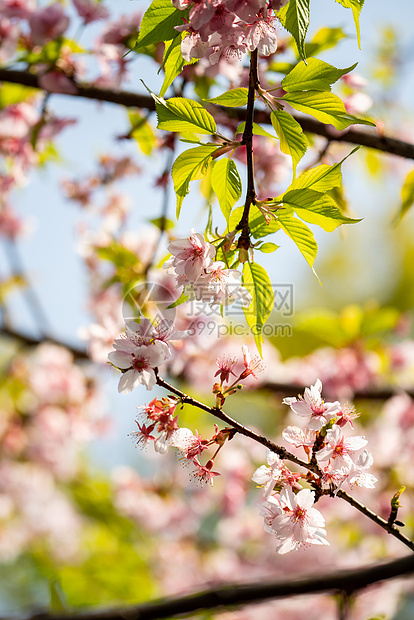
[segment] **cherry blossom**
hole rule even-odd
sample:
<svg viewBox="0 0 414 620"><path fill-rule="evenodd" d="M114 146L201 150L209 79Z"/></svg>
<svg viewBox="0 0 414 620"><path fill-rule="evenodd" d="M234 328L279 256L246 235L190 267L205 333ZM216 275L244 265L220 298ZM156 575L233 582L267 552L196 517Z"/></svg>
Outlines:
<svg viewBox="0 0 414 620"><path fill-rule="evenodd" d="M114 345L115 351L109 352L108 357L109 361L116 367L124 371L120 379L118 387L118 391L125 394L129 394L139 384L145 385L147 390L151 390L156 383L155 368L162 364L171 354L170 350L167 344L157 339L153 344L138 346L132 341L125 337L115 340Z"/></svg>
<svg viewBox="0 0 414 620"><path fill-rule="evenodd" d="M352 466L353 460L353 455L367 445L367 440L361 436L357 436L346 438L342 437L342 429L337 425L334 426L326 432L326 443L327 445L316 453L316 457L319 463L332 460L335 461L336 468L344 467L348 468Z"/></svg>
<svg viewBox="0 0 414 620"><path fill-rule="evenodd" d="M237 361L235 357L228 356L224 355L222 359L217 358L216 362L219 368L216 372L214 376L220 376L221 383L228 382L230 378L230 374L237 376L232 370Z"/></svg>
<svg viewBox="0 0 414 620"><path fill-rule="evenodd" d="M295 398L290 397L283 399L283 403L289 405L292 410L298 415L302 417L309 417L308 428L312 430L319 430L331 420L341 409L340 403L336 401L332 403L324 401L321 396L322 384L319 378L315 384L310 387L305 389L304 397Z"/></svg>
<svg viewBox="0 0 414 620"><path fill-rule="evenodd" d="M260 466L254 473L251 479L259 485L264 486L264 497L268 498L273 491L275 484L279 482L282 478L283 464L278 455L269 450L267 453L267 460L268 466L264 465Z"/></svg>
<svg viewBox="0 0 414 620"><path fill-rule="evenodd" d="M102 19L108 16L108 9L101 4L95 0L73 0L73 3L80 17L83 18L85 24L88 24L94 21Z"/></svg>
<svg viewBox="0 0 414 620"><path fill-rule="evenodd" d="M205 241L203 235L196 233L193 228L191 234L188 238L175 240L169 244L168 249L172 256L163 266L168 272L177 277L177 286L181 286L196 281L200 276L204 275L206 270L212 266L215 253L215 249L213 245Z"/></svg>
<svg viewBox="0 0 414 620"><path fill-rule="evenodd" d="M258 379L257 375L264 370L264 365L261 360L259 356L255 356L252 358L246 345L243 345L242 348L243 357L243 361L245 369L240 376L238 380L242 380L251 375L256 379Z"/></svg>
<svg viewBox="0 0 414 620"><path fill-rule="evenodd" d="M235 269L226 269L223 262L218 261L213 263L206 271L206 273L200 275L192 286L197 300L211 303L212 304L219 304L228 305L239 299L241 302L242 306L248 307L251 302L251 296L246 289L242 286L240 281L242 276L241 272Z"/></svg>
<svg viewBox="0 0 414 620"><path fill-rule="evenodd" d="M330 545L326 539L325 521L321 513L313 507L315 499L314 492L308 489L303 489L295 495L290 487L286 485L278 496L270 496L264 505L261 514L264 519L266 531L275 535L278 541L276 551L281 554L314 544L319 545Z"/></svg>
<svg viewBox="0 0 414 620"><path fill-rule="evenodd" d="M43 45L47 42L60 36L67 30L70 21L68 16L65 13L62 6L58 1L46 7L38 9L30 15L29 22L33 39L36 45Z"/></svg>

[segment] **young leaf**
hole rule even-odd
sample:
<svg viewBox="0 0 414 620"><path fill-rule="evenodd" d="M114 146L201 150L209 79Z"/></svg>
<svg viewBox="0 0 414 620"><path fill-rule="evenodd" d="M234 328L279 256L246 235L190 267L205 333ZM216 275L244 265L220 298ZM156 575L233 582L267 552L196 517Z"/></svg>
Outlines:
<svg viewBox="0 0 414 620"><path fill-rule="evenodd" d="M142 152L146 155L150 155L152 152L157 140L153 128L147 120L145 116L141 116L137 111L129 111L128 114L132 127L131 137L137 142Z"/></svg>
<svg viewBox="0 0 414 620"><path fill-rule="evenodd" d="M292 157L293 169L293 178L296 174L296 168L298 163L306 153L308 145L308 142L299 123L294 119L292 115L284 111L271 112L271 121L280 141L280 148L282 152Z"/></svg>
<svg viewBox="0 0 414 620"><path fill-rule="evenodd" d="M356 67L357 63L345 69L338 69L331 65L319 59L313 58L309 58L306 65L303 61L298 63L282 81L282 86L285 91L290 92L310 90L327 91L331 91L331 85L337 81L342 76L350 72Z"/></svg>
<svg viewBox="0 0 414 620"><path fill-rule="evenodd" d="M318 30L312 38L310 42L305 44L305 52L307 58L318 55L322 51L335 47L339 41L346 37L345 34L341 28L335 28L323 27Z"/></svg>
<svg viewBox="0 0 414 620"><path fill-rule="evenodd" d="M304 45L310 19L310 0L290 0L286 10L283 14L283 18L282 25L291 33L295 40L300 58L305 59L305 50Z"/></svg>
<svg viewBox="0 0 414 620"><path fill-rule="evenodd" d="M247 105L248 89L243 87L239 87L228 91L216 97L204 100L207 102L227 107L242 107Z"/></svg>
<svg viewBox="0 0 414 620"><path fill-rule="evenodd" d="M345 129L353 124L363 124L375 126L373 122L350 115L346 111L344 104L341 99L332 93L328 92L312 91L296 92L286 94L283 99L295 109L301 112L311 115L324 124L332 124L336 129L341 130Z"/></svg>
<svg viewBox="0 0 414 620"><path fill-rule="evenodd" d="M360 35L359 16L364 4L365 0L335 0L345 8L351 8L353 14L357 35L358 45L361 49Z"/></svg>
<svg viewBox="0 0 414 620"><path fill-rule="evenodd" d="M285 214L282 210L277 213L278 220L282 229L294 242L305 259L312 268L317 254L318 247L312 232L303 222L289 214Z"/></svg>
<svg viewBox="0 0 414 620"><path fill-rule="evenodd" d="M253 135L259 135L270 138L275 139L276 137L277 136L273 135L265 130L259 125L255 123L253 123ZM245 128L245 124L244 120L243 122L239 124L236 130L235 134L243 133Z"/></svg>
<svg viewBox="0 0 414 620"><path fill-rule="evenodd" d="M157 128L175 132L193 132L199 134L215 134L217 130L216 124L211 114L199 103L193 100L179 97L177 97L166 100L151 93L155 101L158 120Z"/></svg>
<svg viewBox="0 0 414 620"><path fill-rule="evenodd" d="M342 214L332 198L328 195L320 193L310 189L299 189L286 192L283 197L283 204L293 208L299 217L309 223L318 225L326 231L331 232L336 229L339 225L346 223L356 223L362 220L350 218Z"/></svg>
<svg viewBox="0 0 414 620"><path fill-rule="evenodd" d="M358 146L339 162L331 166L324 164L315 167L302 173L298 178L293 181L288 190L307 188L320 192L325 192L341 186L342 180L341 166L344 161L358 150Z"/></svg>
<svg viewBox="0 0 414 620"><path fill-rule="evenodd" d="M189 297L185 292L184 289L183 291L178 299L166 307L166 309L171 309L176 307L188 301Z"/></svg>
<svg viewBox="0 0 414 620"><path fill-rule="evenodd" d="M406 212L413 206L414 202L414 170L412 170L407 176L402 187L401 192L402 201L399 216L399 220L403 217Z"/></svg>
<svg viewBox="0 0 414 620"><path fill-rule="evenodd" d="M228 221L231 211L235 204L240 198L242 193L242 183L236 165L232 159L224 158L215 162L212 169L211 182L212 187L217 196L221 210L227 222Z"/></svg>
<svg viewBox="0 0 414 620"><path fill-rule="evenodd" d="M160 97L163 97L175 78L179 75L183 68L185 63L181 53L181 35L177 35L171 42L166 41L164 55L163 59L164 63L164 72L165 74L163 83L160 92Z"/></svg>
<svg viewBox="0 0 414 620"><path fill-rule="evenodd" d="M141 23L135 50L136 52L149 45L171 40L177 36L177 32L174 27L183 23L185 17L187 17L187 13L177 9L172 5L171 0L154 0L144 14Z"/></svg>
<svg viewBox="0 0 414 620"><path fill-rule="evenodd" d="M268 318L273 308L274 302L274 294L272 285L269 277L265 269L260 264L245 262L243 269L243 284L251 294L252 300L250 304L247 308L243 308L246 320L254 336L256 344L260 354L262 354L262 349L261 344L263 340L262 333L262 329Z"/></svg>
<svg viewBox="0 0 414 620"><path fill-rule="evenodd" d="M277 245L271 242L265 242L260 246L256 248L258 250L264 253L271 253L277 250L280 246Z"/></svg>
<svg viewBox="0 0 414 620"><path fill-rule="evenodd" d="M174 184L174 188L177 195L177 220L180 213L182 203L185 197L189 192L189 183L194 180L199 180L205 175L211 154L217 149L217 145L203 145L186 151L179 155L172 166L172 176Z"/></svg>

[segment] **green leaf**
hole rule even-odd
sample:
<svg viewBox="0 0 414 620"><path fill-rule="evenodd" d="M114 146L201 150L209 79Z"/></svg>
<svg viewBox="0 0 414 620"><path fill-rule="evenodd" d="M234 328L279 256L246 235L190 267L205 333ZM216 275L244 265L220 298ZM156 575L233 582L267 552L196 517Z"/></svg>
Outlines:
<svg viewBox="0 0 414 620"><path fill-rule="evenodd" d="M150 224L151 223L159 229L165 231L171 230L173 229L175 225L173 221L167 218L163 217L156 217L158 218L149 219Z"/></svg>
<svg viewBox="0 0 414 620"><path fill-rule="evenodd" d="M204 100L207 102L227 107L242 107L247 105L248 93L248 89L243 87L239 87L228 91L216 97Z"/></svg>
<svg viewBox="0 0 414 620"><path fill-rule="evenodd" d="M156 137L152 127L145 117L135 111L129 111L128 115L133 129L130 135L138 144L142 152L146 155L151 155L151 154L156 143Z"/></svg>
<svg viewBox="0 0 414 620"><path fill-rule="evenodd" d="M336 229L339 225L346 223L356 223L362 220L350 218L344 215L336 205L333 199L328 195L309 189L299 189L286 192L283 197L283 204L293 208L299 217L309 223L318 225L326 231L331 232Z"/></svg>
<svg viewBox="0 0 414 620"><path fill-rule="evenodd" d="M192 132L200 134L215 134L217 130L216 124L211 114L199 103L193 100L184 98L177 97L166 100L151 93L155 101L158 120L157 128L175 132Z"/></svg>
<svg viewBox="0 0 414 620"><path fill-rule="evenodd" d="M160 97L163 97L175 78L179 75L183 68L185 63L181 53L181 42L182 38L180 34L170 42L166 41L164 55L163 59L164 63L164 70L165 74L163 83L160 92Z"/></svg>
<svg viewBox="0 0 414 620"><path fill-rule="evenodd" d="M399 216L399 220L403 217L406 212L413 206L414 202L414 169L407 175L401 190L402 201Z"/></svg>
<svg viewBox="0 0 414 620"><path fill-rule="evenodd" d="M211 182L212 187L217 196L221 210L227 222L228 222L231 211L235 204L240 198L242 193L242 183L236 165L232 159L224 158L215 162L212 169Z"/></svg>
<svg viewBox="0 0 414 620"><path fill-rule="evenodd" d="M172 167L172 175L175 191L177 195L177 220L180 213L182 203L185 197L189 192L189 183L194 180L202 179L206 172L211 154L217 149L217 145L204 145L186 151L178 156Z"/></svg>
<svg viewBox="0 0 414 620"><path fill-rule="evenodd" d="M282 229L294 242L305 259L312 268L317 254L318 247L312 232L305 224L298 219L288 214L284 214L282 210L277 213L278 220Z"/></svg>
<svg viewBox="0 0 414 620"><path fill-rule="evenodd" d="M250 210L249 219L249 225L251 234L256 240L267 236L280 230L280 225L277 219L272 218L268 224L267 224L262 214L256 206L252 206ZM235 230L236 226L240 221L243 214L243 207L238 207L232 211L231 215L230 215L228 227L229 231Z"/></svg>
<svg viewBox="0 0 414 620"><path fill-rule="evenodd" d="M283 26L291 33L295 40L300 58L305 59L305 49L304 45L310 19L310 0L290 0L288 5L286 11L281 14Z"/></svg>
<svg viewBox="0 0 414 620"><path fill-rule="evenodd" d="M262 349L261 344L263 340L262 334L262 330L273 308L274 302L274 294L272 285L269 277L265 269L260 264L245 262L243 269L243 284L251 295L252 299L250 304L247 308L243 307L246 320L254 336L256 344L260 354L262 354Z"/></svg>
<svg viewBox="0 0 414 620"><path fill-rule="evenodd" d="M336 129L341 130L345 129L353 124L362 124L376 126L373 122L350 115L346 111L344 104L341 99L332 93L328 92L312 91L296 92L286 94L283 99L295 109L301 112L311 115L324 124L332 124Z"/></svg>
<svg viewBox="0 0 414 620"><path fill-rule="evenodd" d="M345 8L351 8L353 14L357 35L358 45L361 49L360 35L359 16L364 4L365 0L335 0Z"/></svg>
<svg viewBox="0 0 414 620"><path fill-rule="evenodd" d="M165 308L167 309L171 309L176 307L188 301L189 297L185 292L183 289L183 291L178 299L174 302Z"/></svg>
<svg viewBox="0 0 414 620"><path fill-rule="evenodd" d="M308 142L299 123L292 117L292 115L284 111L273 111L271 114L271 121L280 141L280 148L283 153L291 156L293 165L293 175L295 178L297 164L305 154L308 146Z"/></svg>
<svg viewBox="0 0 414 620"><path fill-rule="evenodd" d="M273 139L277 138L276 137L276 136L268 132L259 125L255 123L253 123L253 135L259 135ZM240 123L236 130L235 134L243 133L245 128L245 122L241 122L243 123Z"/></svg>
<svg viewBox="0 0 414 620"><path fill-rule="evenodd" d="M169 41L177 36L177 32L174 27L183 23L184 19L187 15L186 12L178 10L172 5L171 0L154 0L144 14L141 23L136 45L134 49L137 51L151 44L155 44L160 42Z"/></svg>
<svg viewBox="0 0 414 620"><path fill-rule="evenodd" d="M358 146L339 162L330 166L325 164L317 166L303 173L296 179L291 184L287 191L294 189L308 188L320 192L325 192L341 186L342 180L341 166L344 161L358 150Z"/></svg>
<svg viewBox="0 0 414 620"><path fill-rule="evenodd" d="M325 50L335 47L339 41L346 37L345 34L341 28L333 28L323 27L315 33L310 42L305 44L305 49L306 57L314 56Z"/></svg>
<svg viewBox="0 0 414 620"><path fill-rule="evenodd" d="M262 244L262 245L255 248L256 249L264 253L271 253L277 250L280 246L279 246L274 243L270 242L266 242Z"/></svg>
<svg viewBox="0 0 414 620"><path fill-rule="evenodd" d="M282 86L285 91L290 92L310 90L327 91L331 91L331 85L337 81L342 76L350 72L356 67L357 63L345 69L338 69L331 65L319 59L313 58L309 58L306 65L303 61L298 63L282 81Z"/></svg>

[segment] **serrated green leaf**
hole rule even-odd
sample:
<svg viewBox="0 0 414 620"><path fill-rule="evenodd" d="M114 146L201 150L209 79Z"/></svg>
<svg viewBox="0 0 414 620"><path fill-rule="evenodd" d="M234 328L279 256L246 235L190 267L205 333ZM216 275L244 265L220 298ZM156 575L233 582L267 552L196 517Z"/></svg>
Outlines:
<svg viewBox="0 0 414 620"><path fill-rule="evenodd" d="M273 218L270 220L269 224L267 224L262 214L256 206L252 206L250 209L249 218L249 225L251 234L255 239L259 239L276 232L280 229L280 225L277 219ZM243 214L243 207L238 207L232 211L229 219L228 230L230 231L234 230L240 221Z"/></svg>
<svg viewBox="0 0 414 620"><path fill-rule="evenodd" d="M306 153L308 145L308 142L299 123L292 117L292 115L284 111L273 111L271 114L271 121L280 141L280 148L283 153L291 156L293 165L293 178L296 174L296 168L298 163Z"/></svg>
<svg viewBox="0 0 414 620"><path fill-rule="evenodd" d="M328 92L312 91L296 92L286 94L283 99L295 109L301 112L311 115L324 124L332 124L336 129L341 130L345 129L353 124L362 124L376 126L373 122L350 115L346 111L344 104L341 99L332 93Z"/></svg>
<svg viewBox="0 0 414 620"><path fill-rule="evenodd" d="M271 253L277 250L280 246L279 246L274 243L270 242L265 242L260 246L256 248L254 248L264 253Z"/></svg>
<svg viewBox="0 0 414 620"><path fill-rule="evenodd" d="M317 253L318 247L312 231L300 220L288 214L279 211L277 214L278 220L282 229L294 242L303 256L312 269Z"/></svg>
<svg viewBox="0 0 414 620"><path fill-rule="evenodd" d="M248 93L248 89L243 87L232 89L216 97L204 100L209 103L213 103L219 105L227 107L242 107L247 105Z"/></svg>
<svg viewBox="0 0 414 620"><path fill-rule="evenodd" d="M339 210L331 196L309 189L299 189L286 192L283 197L283 204L293 208L299 217L309 223L318 225L326 231L331 232L336 229L339 225L347 223L356 223L362 220L347 217Z"/></svg>
<svg viewBox="0 0 414 620"><path fill-rule="evenodd" d="M398 219L400 220L404 215L414 204L414 170L411 170L405 179L404 183L401 190L401 194L402 200L399 214Z"/></svg>
<svg viewBox="0 0 414 620"><path fill-rule="evenodd" d="M328 191L333 188L341 186L342 180L341 165L338 163L331 166L329 165L323 164L304 172L296 179L292 183L288 189L300 189L307 188L322 192Z"/></svg>
<svg viewBox="0 0 414 620"><path fill-rule="evenodd" d="M341 28L333 28L323 27L315 33L310 42L305 44L305 52L307 58L314 56L325 50L335 47L339 41L346 37L345 34Z"/></svg>
<svg viewBox="0 0 414 620"><path fill-rule="evenodd" d="M359 16L364 4L365 0L335 0L345 8L351 8L355 24L357 35L358 45L361 49L360 35Z"/></svg>
<svg viewBox="0 0 414 620"><path fill-rule="evenodd" d="M217 149L217 145L206 145L190 149L179 155L172 166L172 176L174 184L174 188L177 195L177 220L180 213L182 203L185 197L189 192L189 183L194 180L199 180L205 175L211 154Z"/></svg>
<svg viewBox="0 0 414 620"><path fill-rule="evenodd" d="M310 16L310 0L290 0L285 12L279 14L282 18L282 25L291 33L295 40L300 58L305 59L305 47L304 47L306 35L309 26Z"/></svg>
<svg viewBox="0 0 414 620"><path fill-rule="evenodd" d="M174 80L181 72L185 63L181 53L181 35L174 38L171 42L165 41L164 62L164 80L160 92L160 97L163 97Z"/></svg>
<svg viewBox="0 0 414 620"><path fill-rule="evenodd" d="M136 52L149 45L171 40L177 36L177 32L174 27L183 23L184 19L187 16L186 12L178 10L172 5L171 0L154 0L144 14L142 19L135 49Z"/></svg>
<svg viewBox="0 0 414 620"><path fill-rule="evenodd" d="M319 59L313 58L309 58L306 64L303 61L298 63L282 81L282 86L285 91L289 92L304 91L308 90L327 91L331 91L331 85L337 81L342 76L350 72L356 67L357 63L345 69L338 69L331 65Z"/></svg>
<svg viewBox="0 0 414 620"><path fill-rule="evenodd" d="M193 132L199 134L215 134L217 130L216 124L211 114L199 103L193 100L184 98L176 97L166 100L151 93L155 101L158 120L157 128L169 131L178 132Z"/></svg>
<svg viewBox="0 0 414 620"><path fill-rule="evenodd" d="M268 132L259 125L255 123L253 123L253 135L259 135L273 139L277 138L276 137L276 136ZM245 128L245 122L241 122L243 123L240 123L236 130L235 134L243 133Z"/></svg>
<svg viewBox="0 0 414 620"><path fill-rule="evenodd" d="M308 188L320 192L325 192L341 186L342 182L342 176L341 169L342 163L358 150L358 146L339 162L330 166L325 164L320 165L302 173L298 178L293 181L287 191L294 189Z"/></svg>
<svg viewBox="0 0 414 620"><path fill-rule="evenodd" d="M212 169L211 182L212 187L217 196L221 210L227 222L228 221L231 211L235 204L240 198L242 193L242 183L236 165L232 159L224 158L215 162Z"/></svg>
<svg viewBox="0 0 414 620"><path fill-rule="evenodd" d="M260 264L245 262L243 269L243 285L246 287L252 298L250 305L247 308L243 307L246 320L254 336L256 344L260 354L262 354L262 349L261 344L263 340L262 334L262 330L273 308L274 302L274 294L272 285L269 277L265 269Z"/></svg>

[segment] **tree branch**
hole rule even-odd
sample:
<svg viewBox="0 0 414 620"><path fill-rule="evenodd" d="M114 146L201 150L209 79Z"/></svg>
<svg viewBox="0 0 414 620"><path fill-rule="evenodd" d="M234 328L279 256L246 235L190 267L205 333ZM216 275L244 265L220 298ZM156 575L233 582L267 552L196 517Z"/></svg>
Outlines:
<svg viewBox="0 0 414 620"><path fill-rule="evenodd" d="M230 607L237 607L306 594L335 593L345 592L349 595L375 583L414 573L414 554L388 562L355 569L332 572L313 578L301 578L293 580L262 582L258 583L228 584L208 589L189 595L165 598L135 606L116 609L70 612L63 614L38 613L31 616L24 615L24 620L154 620L194 613L201 610L226 610ZM3 616L0 620L7 620Z"/></svg>
<svg viewBox="0 0 414 620"><path fill-rule="evenodd" d="M157 384L178 396L181 402L189 404L200 409L221 420L241 434L252 439L277 454L283 459L294 463L317 475L320 479L321 472L315 458L308 462L303 461L282 447L274 443L265 437L242 425L233 419L220 409L206 405L189 396L180 390L169 384L157 375ZM341 490L336 493L336 496L346 501L356 509L374 522L389 534L392 535L414 552L414 542L405 536L395 525L384 520L344 491ZM330 494L330 490L322 492L325 494Z"/></svg>
<svg viewBox="0 0 414 620"><path fill-rule="evenodd" d="M414 144L402 141L382 134L375 129L350 129L344 132L336 132L330 127L308 117L294 116L304 131L322 136L330 140L364 146L393 155L414 160ZM131 107L142 108L155 111L155 104L152 97L130 92L99 88L86 83L74 82L78 92L64 95L91 99ZM28 87L41 89L37 76L27 71L15 70L0 68L0 81L21 84ZM222 112L243 122L245 113L244 109L237 109L221 108ZM254 117L255 123L270 124L269 112L256 110Z"/></svg>
<svg viewBox="0 0 414 620"><path fill-rule="evenodd" d="M256 196L254 178L253 145L253 138L254 106L256 90L259 86L258 73L258 49L251 52L249 79L249 84L247 108L246 113L245 126L242 139L242 143L246 149L247 179L247 183L246 198L242 217L236 229L241 231L237 247L242 249L249 250L250 246L250 238L249 215L251 205L254 204Z"/></svg>

